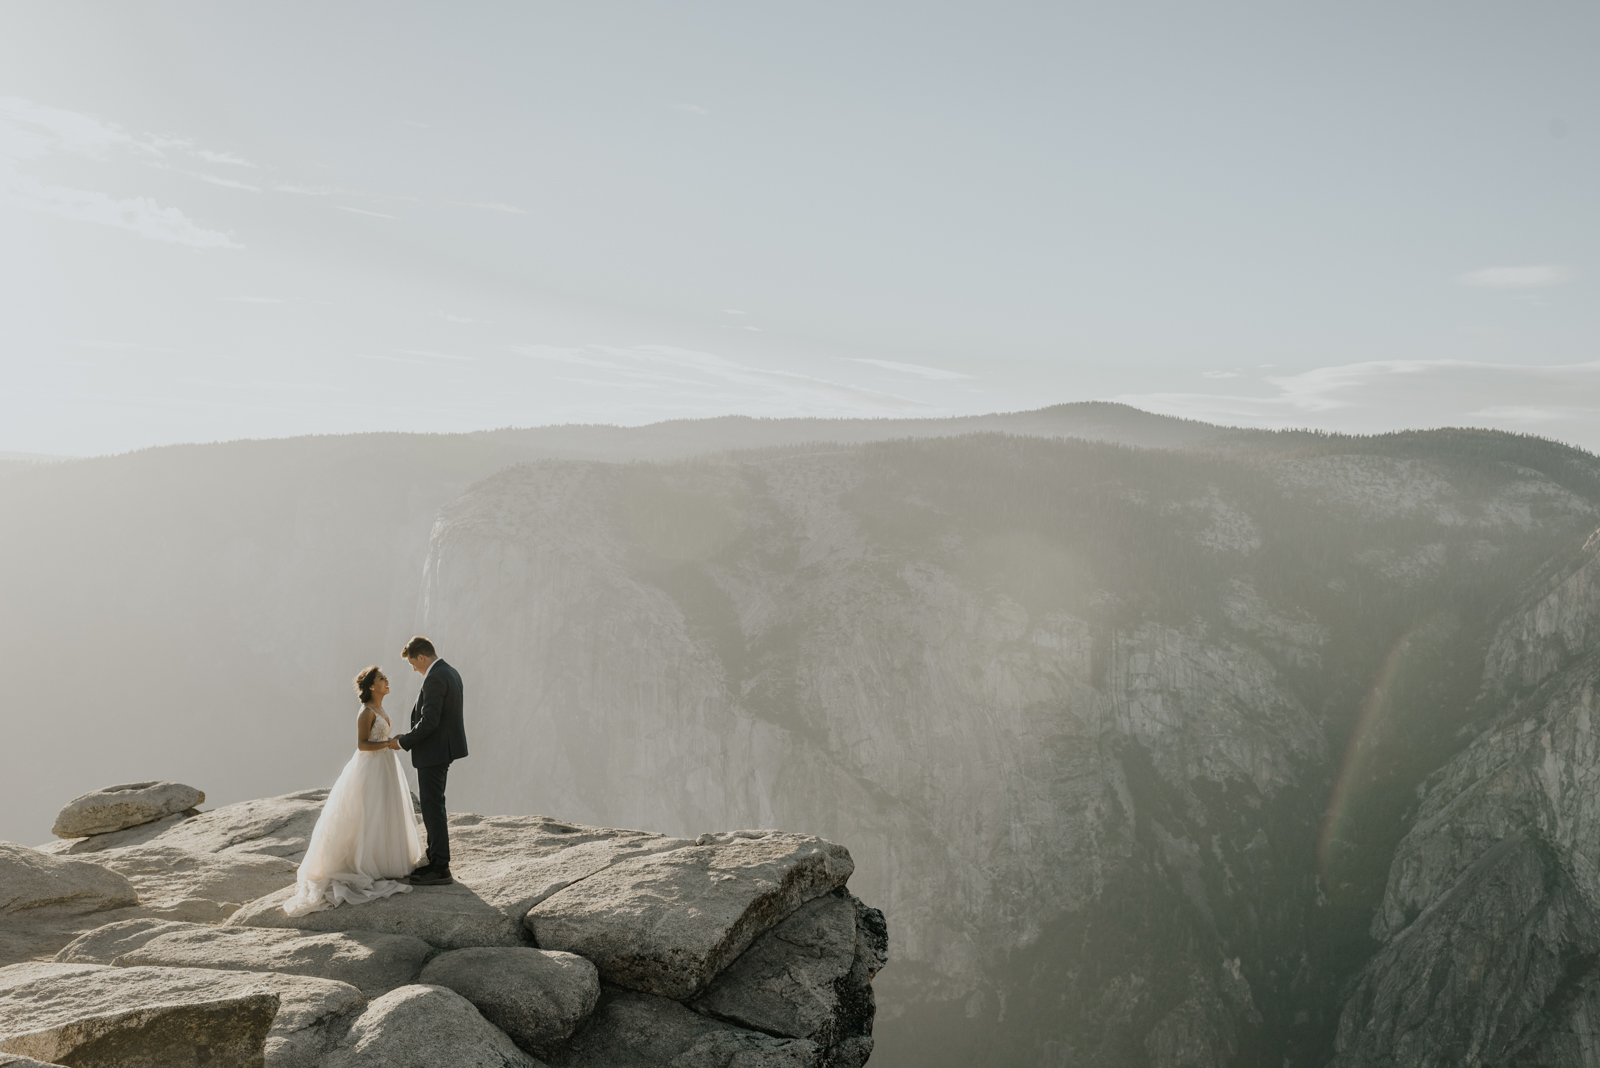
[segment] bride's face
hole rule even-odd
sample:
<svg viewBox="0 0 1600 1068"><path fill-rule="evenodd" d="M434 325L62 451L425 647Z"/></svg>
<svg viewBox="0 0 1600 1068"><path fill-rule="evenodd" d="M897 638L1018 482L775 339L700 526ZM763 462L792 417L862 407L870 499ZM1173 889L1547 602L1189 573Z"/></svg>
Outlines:
<svg viewBox="0 0 1600 1068"><path fill-rule="evenodd" d="M390 691L390 682L385 678L380 677L375 683L372 688L372 693L374 701L381 701Z"/></svg>

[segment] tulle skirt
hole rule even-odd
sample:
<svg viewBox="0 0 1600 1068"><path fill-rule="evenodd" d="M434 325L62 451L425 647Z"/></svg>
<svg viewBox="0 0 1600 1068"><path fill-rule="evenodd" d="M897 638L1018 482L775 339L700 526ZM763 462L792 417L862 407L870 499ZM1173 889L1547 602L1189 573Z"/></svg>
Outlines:
<svg viewBox="0 0 1600 1068"><path fill-rule="evenodd" d="M423 859L424 849L398 754L393 750L357 751L342 771L325 802L298 873L296 894L282 906L287 914L295 916L411 891L409 884L394 881L410 874Z"/></svg>

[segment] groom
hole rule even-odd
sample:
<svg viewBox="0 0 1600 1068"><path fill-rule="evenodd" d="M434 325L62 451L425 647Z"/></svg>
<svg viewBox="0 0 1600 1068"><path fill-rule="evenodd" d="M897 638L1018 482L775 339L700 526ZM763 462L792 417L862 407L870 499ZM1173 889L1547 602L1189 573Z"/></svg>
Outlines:
<svg viewBox="0 0 1600 1068"><path fill-rule="evenodd" d="M421 691L411 713L411 732L397 736L398 745L411 753L418 779L422 816L428 839L428 863L411 874L411 885L447 885L454 882L449 869L450 855L445 798L446 779L451 761L468 756L463 717L463 688L460 673L438 657L431 642L423 637L414 637L404 646L403 655L414 670L423 675Z"/></svg>

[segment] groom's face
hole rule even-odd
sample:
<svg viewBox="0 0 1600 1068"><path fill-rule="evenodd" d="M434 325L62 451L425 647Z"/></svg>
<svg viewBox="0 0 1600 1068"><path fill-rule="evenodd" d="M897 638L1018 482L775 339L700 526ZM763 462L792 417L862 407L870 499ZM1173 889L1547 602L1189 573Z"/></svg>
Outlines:
<svg viewBox="0 0 1600 1068"><path fill-rule="evenodd" d="M425 673L427 664L427 658L420 656L412 656L405 658L416 673Z"/></svg>

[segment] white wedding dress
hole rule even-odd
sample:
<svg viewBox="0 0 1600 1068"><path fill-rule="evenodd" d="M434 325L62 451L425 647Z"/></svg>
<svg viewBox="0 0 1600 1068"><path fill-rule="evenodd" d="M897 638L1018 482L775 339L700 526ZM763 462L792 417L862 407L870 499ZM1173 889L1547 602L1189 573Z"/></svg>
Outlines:
<svg viewBox="0 0 1600 1068"><path fill-rule="evenodd" d="M397 750L389 749L363 751L358 749L340 774L325 803L298 871L296 894L282 906L289 916L300 916L346 904L365 902L412 890L408 884L396 880L410 874L424 858L424 848ZM384 741L392 737L392 725L385 714L376 710L367 741Z"/></svg>

